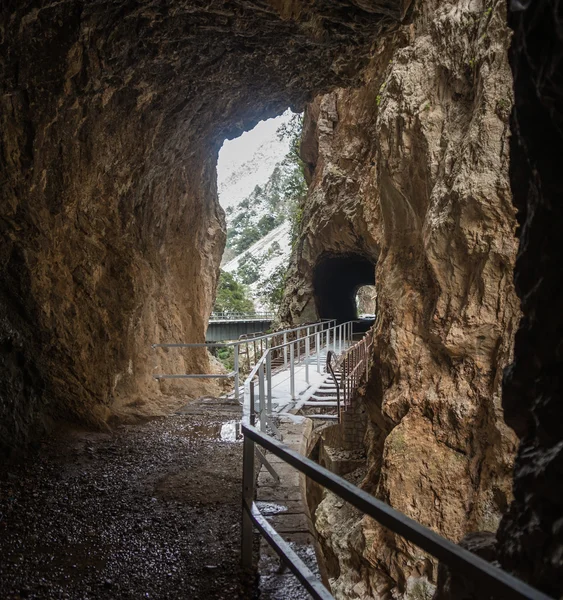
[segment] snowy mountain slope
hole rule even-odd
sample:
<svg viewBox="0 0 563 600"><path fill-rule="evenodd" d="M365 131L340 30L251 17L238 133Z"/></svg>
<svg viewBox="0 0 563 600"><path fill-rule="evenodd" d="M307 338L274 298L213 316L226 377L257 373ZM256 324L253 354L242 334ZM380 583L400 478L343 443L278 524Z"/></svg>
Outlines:
<svg viewBox="0 0 563 600"><path fill-rule="evenodd" d="M291 158L295 145L295 136L290 132L295 131L297 115L287 111L280 117L259 123L255 129L232 141L226 141L221 150L217 167L219 200L226 212L228 233L227 244L222 266L223 271L231 274L238 283L246 286L257 311L275 309L283 289L283 283L291 252L291 233L297 199L300 195L305 184L300 166Z"/></svg>
<svg viewBox="0 0 563 600"><path fill-rule="evenodd" d="M285 221L254 244L247 250L224 265L222 269L227 272L235 274L245 263L249 255L261 265L258 279L247 286L249 290L257 310L262 311L270 310L268 305L260 295L263 291L266 283L273 275L288 265L291 253L290 230L292 225L287 221Z"/></svg>
<svg viewBox="0 0 563 600"><path fill-rule="evenodd" d="M217 170L218 176L218 193L221 206L225 209L230 206L234 206L250 194L256 185L263 185L267 182L275 167L289 151L289 142L287 138L280 140L277 134L278 128L290 120L292 113L288 110L282 115L276 118L260 122L252 131L244 133L238 139L225 141L219 155Z"/></svg>

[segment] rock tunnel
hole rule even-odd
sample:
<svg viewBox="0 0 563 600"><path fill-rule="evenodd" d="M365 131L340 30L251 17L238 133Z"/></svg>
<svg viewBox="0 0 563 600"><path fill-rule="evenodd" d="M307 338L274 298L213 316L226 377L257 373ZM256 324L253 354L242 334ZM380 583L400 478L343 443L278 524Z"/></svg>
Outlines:
<svg viewBox="0 0 563 600"><path fill-rule="evenodd" d="M320 319L336 319L339 324L359 318L356 303L356 294L359 288L365 285L375 285L375 263L360 254L344 254L346 255L327 256L321 257L314 268L313 277L314 295L318 314Z"/></svg>
<svg viewBox="0 0 563 600"><path fill-rule="evenodd" d="M203 341L225 241L225 217L217 202L216 169L218 151L225 138L234 137L264 118L282 113L289 105L300 110L314 95L335 87L355 85L369 59L373 40L399 26L411 5L409 0L370 3L258 1L152 1L38 3L30 1L3 4L0 10L0 43L2 184L1 341L3 347L0 392L0 443L6 451L45 429L52 416L101 424L133 402L146 403L161 394L152 377L150 344L172 340ZM208 367L208 356L202 352L181 367L204 372Z"/></svg>
<svg viewBox="0 0 563 600"><path fill-rule="evenodd" d="M563 153L560 20L548 0L494 4L426 1L294 0L47 2L3 2L0 11L0 232L0 452L10 455L53 430L53 424L64 420L105 427L126 408L161 396L152 376L150 345L159 341L202 340L212 303L225 236L224 217L216 199L216 159L222 141L289 107L308 110L302 153L311 189L290 282L289 316L318 313L346 321L353 312L350 300L356 287L374 281L374 264L360 253L366 243L377 249L384 329L377 333L372 389L369 490L407 512L415 505L392 473L407 473L425 447L442 462L434 473L444 494L416 504L428 525L456 540L472 530L497 531L498 505L508 506L495 539L500 564L553 596L561 596L562 501L561 354L561 180L557 163ZM311 225L320 203L328 206L332 232L343 248L317 262L322 231ZM524 318L519 322L514 300L498 302L510 296L513 277L514 204L518 210L520 244L514 276ZM510 495L514 441L503 426L502 406L508 422L522 439L514 473L514 500ZM369 531L373 546L364 550L367 565L379 562L373 549L389 543L381 532ZM389 590L389 573L408 578L395 562L383 569L380 589ZM404 85L417 68L434 87ZM490 164L506 172L510 144L510 190L502 177L490 176ZM454 169L483 176L490 190L463 179ZM496 72L490 89L511 89L491 100L482 83ZM484 153L476 141L501 139L495 152ZM203 352L184 368L206 369L208 358ZM436 158L448 143L465 153ZM466 505L477 507L469 520L460 519ZM440 185L430 194L429 181L443 175ZM411 159L426 154L433 158L424 165ZM361 210L351 204L360 196L366 199ZM514 349L506 340L518 329ZM465 21L455 15L474 10ZM515 38L506 36L507 18ZM444 117L458 129L442 127ZM407 554L393 546L387 554ZM514 74L513 91L506 56Z"/></svg>

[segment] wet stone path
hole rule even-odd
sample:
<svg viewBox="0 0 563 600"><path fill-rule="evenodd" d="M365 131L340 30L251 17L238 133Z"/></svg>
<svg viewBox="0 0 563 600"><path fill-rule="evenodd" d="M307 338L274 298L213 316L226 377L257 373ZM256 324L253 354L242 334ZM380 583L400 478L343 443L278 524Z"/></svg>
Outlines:
<svg viewBox="0 0 563 600"><path fill-rule="evenodd" d="M109 434L69 430L52 437L30 461L20 466L0 467L0 598L13 600L21 598L62 599L201 599L210 600L252 598L255 592L242 586L239 567L241 468L242 445L238 425L240 410L238 403L204 398L176 415L137 425L120 426Z"/></svg>

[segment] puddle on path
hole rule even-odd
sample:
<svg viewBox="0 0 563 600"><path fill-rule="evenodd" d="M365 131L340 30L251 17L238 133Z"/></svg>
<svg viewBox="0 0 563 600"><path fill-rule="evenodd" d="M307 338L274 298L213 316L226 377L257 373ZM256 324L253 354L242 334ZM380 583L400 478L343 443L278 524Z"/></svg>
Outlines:
<svg viewBox="0 0 563 600"><path fill-rule="evenodd" d="M281 513L288 511L288 507L283 505L272 502L260 501L256 501L257 507L264 516L270 516Z"/></svg>
<svg viewBox="0 0 563 600"><path fill-rule="evenodd" d="M191 424L182 431L182 434L189 438L214 440L233 443L242 441L243 438L240 421L236 420L232 420L224 423L201 423Z"/></svg>

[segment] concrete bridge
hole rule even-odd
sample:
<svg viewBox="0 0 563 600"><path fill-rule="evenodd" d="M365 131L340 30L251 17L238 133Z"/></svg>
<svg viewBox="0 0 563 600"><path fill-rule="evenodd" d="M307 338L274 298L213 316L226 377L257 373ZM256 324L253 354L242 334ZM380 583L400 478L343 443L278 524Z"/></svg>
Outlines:
<svg viewBox="0 0 563 600"><path fill-rule="evenodd" d="M209 322L206 334L206 342L217 342L231 340L236 340L242 335L264 332L270 329L274 318L273 314L265 313L253 315L212 315Z"/></svg>

